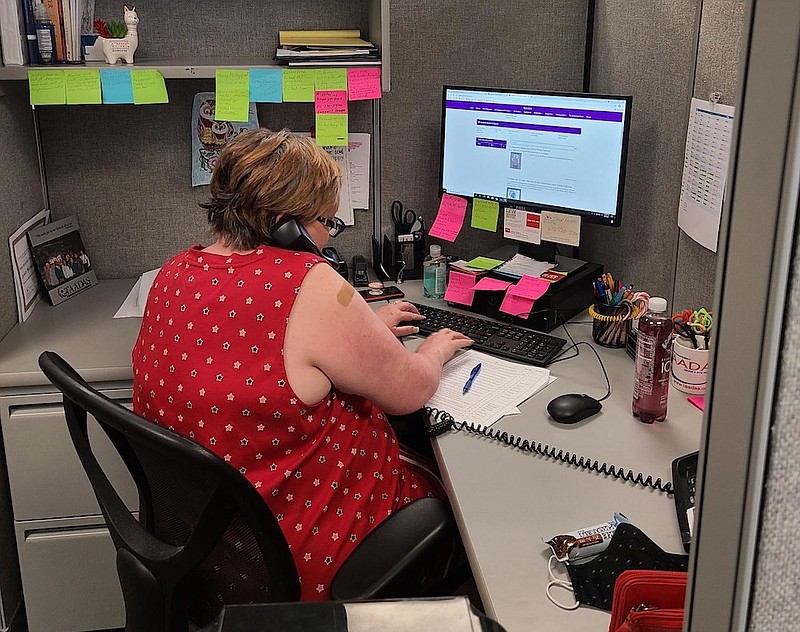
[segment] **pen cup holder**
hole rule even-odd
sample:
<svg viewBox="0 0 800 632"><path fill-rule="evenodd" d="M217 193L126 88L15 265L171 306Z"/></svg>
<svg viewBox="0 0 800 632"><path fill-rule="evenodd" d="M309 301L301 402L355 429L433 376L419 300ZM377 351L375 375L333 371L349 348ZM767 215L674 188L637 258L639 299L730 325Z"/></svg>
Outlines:
<svg viewBox="0 0 800 632"><path fill-rule="evenodd" d="M675 388L683 392L695 395L700 395L705 393L708 375L708 364L709 350L705 348L695 348L690 340L682 336L674 336L673 353L671 366L672 382ZM704 341L700 336L701 346L705 346Z"/></svg>
<svg viewBox="0 0 800 632"><path fill-rule="evenodd" d="M632 309L627 305L612 306L601 303L595 303L587 309L593 320L592 333L593 340L600 345L611 348L625 348L630 333L632 318Z"/></svg>

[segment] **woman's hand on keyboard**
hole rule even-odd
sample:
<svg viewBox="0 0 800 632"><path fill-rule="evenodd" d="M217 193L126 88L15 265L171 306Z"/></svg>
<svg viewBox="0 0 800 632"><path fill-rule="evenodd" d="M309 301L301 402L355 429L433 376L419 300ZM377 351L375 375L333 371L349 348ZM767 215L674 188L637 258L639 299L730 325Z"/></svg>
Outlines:
<svg viewBox="0 0 800 632"><path fill-rule="evenodd" d="M404 336L418 333L419 329L413 322L424 320L425 317L420 314L414 305L406 301L399 301L389 304L375 311L378 316L392 332L398 338Z"/></svg>
<svg viewBox="0 0 800 632"><path fill-rule="evenodd" d="M470 338L459 332L444 328L430 335L417 349L417 353L433 356L443 366L460 349L470 346L474 342Z"/></svg>

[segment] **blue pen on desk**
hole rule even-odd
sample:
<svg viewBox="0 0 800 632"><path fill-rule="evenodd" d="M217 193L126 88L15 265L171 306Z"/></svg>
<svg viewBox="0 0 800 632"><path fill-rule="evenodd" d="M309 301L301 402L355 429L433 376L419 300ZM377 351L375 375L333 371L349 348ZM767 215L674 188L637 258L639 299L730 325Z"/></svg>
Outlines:
<svg viewBox="0 0 800 632"><path fill-rule="evenodd" d="M474 380L480 371L481 367L481 363L478 363L471 371L469 377L464 385L462 394L466 394L470 389Z"/></svg>

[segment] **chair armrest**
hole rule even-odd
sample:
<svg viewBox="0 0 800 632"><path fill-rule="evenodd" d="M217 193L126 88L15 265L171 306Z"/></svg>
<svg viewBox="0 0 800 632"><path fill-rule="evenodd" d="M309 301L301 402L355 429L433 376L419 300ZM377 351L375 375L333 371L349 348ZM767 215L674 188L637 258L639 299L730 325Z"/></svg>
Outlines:
<svg viewBox="0 0 800 632"><path fill-rule="evenodd" d="M378 525L357 547L340 568L332 583L331 592L333 600L348 601L396 597L415 597L430 596L445 579L462 547L451 509L445 501L432 498L424 498L406 505Z"/></svg>

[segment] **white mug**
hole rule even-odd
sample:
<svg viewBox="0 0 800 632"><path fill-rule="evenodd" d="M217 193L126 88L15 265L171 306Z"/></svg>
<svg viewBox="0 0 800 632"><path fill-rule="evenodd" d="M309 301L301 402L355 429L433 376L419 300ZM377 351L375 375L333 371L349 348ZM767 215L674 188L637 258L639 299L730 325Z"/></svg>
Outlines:
<svg viewBox="0 0 800 632"><path fill-rule="evenodd" d="M708 375L708 365L709 353L707 348L695 349L687 338L680 336L676 336L673 344L672 373L672 383L678 390L695 395L700 395L705 393ZM701 346L705 345L703 337L699 335L698 340Z"/></svg>

